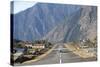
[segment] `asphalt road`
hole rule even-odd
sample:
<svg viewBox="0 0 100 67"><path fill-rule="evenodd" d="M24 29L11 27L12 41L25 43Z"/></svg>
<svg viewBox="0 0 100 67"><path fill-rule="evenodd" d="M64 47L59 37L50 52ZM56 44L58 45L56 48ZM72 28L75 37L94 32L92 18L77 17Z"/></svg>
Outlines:
<svg viewBox="0 0 100 67"><path fill-rule="evenodd" d="M31 65L36 65L49 64L57 64L66 63L79 62L91 61L95 61L96 59L97 58L92 58L84 59L76 55L67 49L65 48L63 43L58 43L57 45L56 43L56 48L48 55L44 58L40 60L33 63L28 64ZM25 65L25 64L24 63L24 65Z"/></svg>

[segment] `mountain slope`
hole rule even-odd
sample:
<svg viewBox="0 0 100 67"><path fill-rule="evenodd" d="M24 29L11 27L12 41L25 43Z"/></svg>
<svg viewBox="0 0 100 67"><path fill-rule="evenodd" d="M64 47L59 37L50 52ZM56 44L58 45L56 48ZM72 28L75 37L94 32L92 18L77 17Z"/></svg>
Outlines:
<svg viewBox="0 0 100 67"><path fill-rule="evenodd" d="M92 40L97 36L97 7L93 7L87 6L89 7L82 7L82 9L83 9L81 14L82 14L79 21L81 34L81 37L84 38Z"/></svg>
<svg viewBox="0 0 100 67"><path fill-rule="evenodd" d="M64 42L77 40L86 38L90 38L91 40L90 36L94 35L93 39L96 35L96 14L97 16L96 11L97 8L94 6L83 6L85 7L81 6L69 5L57 4L37 3L36 5L26 10L21 12L14 15L14 28L13 32L14 36L14 39L23 40L31 41L41 39L46 39L53 42Z"/></svg>

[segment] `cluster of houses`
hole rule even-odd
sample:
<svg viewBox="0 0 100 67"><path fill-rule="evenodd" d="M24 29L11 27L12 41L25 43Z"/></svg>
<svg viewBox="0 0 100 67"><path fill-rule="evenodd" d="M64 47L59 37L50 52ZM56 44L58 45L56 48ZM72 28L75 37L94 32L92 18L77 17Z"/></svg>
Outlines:
<svg viewBox="0 0 100 67"><path fill-rule="evenodd" d="M26 41L23 41L16 44L17 46L19 43L22 47L33 48L40 49L44 49L45 47L45 43L34 43Z"/></svg>
<svg viewBox="0 0 100 67"><path fill-rule="evenodd" d="M28 54L24 55L25 56L31 55L29 53L33 54L36 53L37 48L38 50L39 51L46 48L45 43L34 43L26 41L22 41L20 42L19 42L15 45L20 45L18 49L18 47L14 47L13 50L14 55L13 53L14 57L14 61L15 60L20 56L24 54L25 50L25 48L27 48ZM20 47L21 47L21 48L20 49ZM22 47L23 47L23 48L22 49ZM38 53L38 52L37 51L37 53Z"/></svg>
<svg viewBox="0 0 100 67"><path fill-rule="evenodd" d="M45 45L43 44L37 44L27 43L26 42L25 47L29 48L40 49L44 49L45 47Z"/></svg>
<svg viewBox="0 0 100 67"><path fill-rule="evenodd" d="M82 40L80 40L80 46L83 48L87 48L93 46L91 47L96 47L97 45L95 38L94 40L84 39Z"/></svg>

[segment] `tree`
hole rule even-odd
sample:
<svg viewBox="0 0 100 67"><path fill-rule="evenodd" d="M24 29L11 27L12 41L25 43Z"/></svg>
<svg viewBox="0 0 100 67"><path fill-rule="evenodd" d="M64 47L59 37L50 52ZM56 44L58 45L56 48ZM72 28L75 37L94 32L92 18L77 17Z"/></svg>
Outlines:
<svg viewBox="0 0 100 67"><path fill-rule="evenodd" d="M28 48L26 46L25 49L23 53L26 54L28 54Z"/></svg>

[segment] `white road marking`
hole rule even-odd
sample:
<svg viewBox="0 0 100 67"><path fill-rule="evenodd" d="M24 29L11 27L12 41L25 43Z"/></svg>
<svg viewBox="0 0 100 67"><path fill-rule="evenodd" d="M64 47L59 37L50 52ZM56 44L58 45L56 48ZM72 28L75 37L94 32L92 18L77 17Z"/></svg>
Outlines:
<svg viewBox="0 0 100 67"><path fill-rule="evenodd" d="M62 62L61 55L60 51L59 53L59 59L60 57L59 61L60 65ZM59 51L62 49L62 46L59 46Z"/></svg>
<svg viewBox="0 0 100 67"><path fill-rule="evenodd" d="M60 52L60 62L59 60L60 64L62 63L61 54Z"/></svg>

